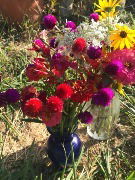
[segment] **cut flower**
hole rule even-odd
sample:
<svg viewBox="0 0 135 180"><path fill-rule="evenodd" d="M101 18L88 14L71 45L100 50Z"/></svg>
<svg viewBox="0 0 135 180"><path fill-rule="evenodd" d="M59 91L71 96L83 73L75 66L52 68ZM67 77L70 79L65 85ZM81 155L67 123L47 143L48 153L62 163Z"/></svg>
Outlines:
<svg viewBox="0 0 135 180"><path fill-rule="evenodd" d="M95 5L98 9L94 12L100 12L103 18L109 17L113 17L115 14L115 8L119 6L120 6L120 4L121 0L99 0L97 5L95 2Z"/></svg>
<svg viewBox="0 0 135 180"><path fill-rule="evenodd" d="M135 82L135 49L125 49L121 50L116 50L111 53L110 52L110 57L108 58L114 59L118 59L123 65L122 71L121 71L117 74L116 79L123 84L126 85L134 84Z"/></svg>
<svg viewBox="0 0 135 180"><path fill-rule="evenodd" d="M104 106L104 107L109 105L110 104L113 97L114 97L114 93L112 89L110 88L103 88L99 90L100 91L96 93L92 98L92 104Z"/></svg>
<svg viewBox="0 0 135 180"><path fill-rule="evenodd" d="M63 102L59 97L55 96L51 96L47 99L46 106L47 110L52 113L61 112L62 112L63 108Z"/></svg>
<svg viewBox="0 0 135 180"><path fill-rule="evenodd" d="M129 27L125 25L121 26L117 25L116 27L117 29L111 32L110 39L112 42L111 41L111 46L114 47L115 50L118 49L129 48L133 47L135 42L135 30L130 29Z"/></svg>
<svg viewBox="0 0 135 180"><path fill-rule="evenodd" d="M81 122L85 124L89 124L92 123L93 119L93 117L90 112L86 111L85 112L81 112L78 116L78 117L81 121Z"/></svg>
<svg viewBox="0 0 135 180"><path fill-rule="evenodd" d="M65 83L66 84L61 84L56 87L56 94L59 98L64 99L70 98L73 93L73 91L71 87L71 86Z"/></svg>
<svg viewBox="0 0 135 180"><path fill-rule="evenodd" d="M26 101L26 102L22 104L22 110L25 115L32 117L38 117L42 111L43 109L43 104L41 100L37 98L30 98L30 99Z"/></svg>

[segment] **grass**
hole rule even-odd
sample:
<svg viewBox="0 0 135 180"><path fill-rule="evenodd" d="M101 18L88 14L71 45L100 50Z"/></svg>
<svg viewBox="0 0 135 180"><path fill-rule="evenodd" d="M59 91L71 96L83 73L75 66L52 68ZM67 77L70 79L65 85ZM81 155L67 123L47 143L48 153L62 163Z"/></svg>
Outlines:
<svg viewBox="0 0 135 180"><path fill-rule="evenodd" d="M135 133L135 102L134 98L135 94L135 86L124 89L127 95L124 99L121 97L122 102L120 122L117 125L114 135L107 141L98 141L90 139L86 132L86 127L79 126L78 133L83 142L83 150L78 163L74 163L74 168L67 171L60 171L52 165L46 153L46 143L49 135L43 124L26 123L20 120L23 116L20 110L17 106L10 106L7 108L0 108L0 121L1 125L0 136L0 179L3 180L56 180L54 179L63 180L115 180L135 180L135 155L134 151L135 147L135 141L134 137ZM23 25L17 29L14 27L9 27L2 18L1 18L0 43L0 71L2 78L0 85L0 91L6 90L6 89L11 87L19 89L26 83L23 77L23 71L29 62L29 60L33 58L33 54L27 50L31 46L31 42L39 31L38 24L34 29L29 21L25 21Z"/></svg>

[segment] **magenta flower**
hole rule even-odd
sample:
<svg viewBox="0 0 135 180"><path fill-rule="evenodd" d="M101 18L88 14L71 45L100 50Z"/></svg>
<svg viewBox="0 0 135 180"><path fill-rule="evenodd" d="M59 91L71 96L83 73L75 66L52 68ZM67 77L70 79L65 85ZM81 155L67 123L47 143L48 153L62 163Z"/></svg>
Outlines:
<svg viewBox="0 0 135 180"><path fill-rule="evenodd" d="M33 41L33 50L37 51L41 51L45 46L44 42L40 39L37 39Z"/></svg>
<svg viewBox="0 0 135 180"><path fill-rule="evenodd" d="M105 72L112 76L114 76L121 72L123 68L123 65L121 61L117 60L113 60L112 62L108 63L108 64L105 68Z"/></svg>
<svg viewBox="0 0 135 180"><path fill-rule="evenodd" d="M43 17L43 21L45 29L51 30L52 29L53 29L57 22L57 21L56 17L50 14L47 15Z"/></svg>
<svg viewBox="0 0 135 180"><path fill-rule="evenodd" d="M90 112L86 111L85 112L81 112L78 116L78 117L81 121L82 123L89 124L93 122L93 117Z"/></svg>
<svg viewBox="0 0 135 180"><path fill-rule="evenodd" d="M76 24L72 21L67 21L65 25L66 28L71 28L72 30L76 29Z"/></svg>
<svg viewBox="0 0 135 180"><path fill-rule="evenodd" d="M102 51L100 47L89 46L88 50L87 51L87 55L88 55L90 59L96 59L101 57L101 53Z"/></svg>
<svg viewBox="0 0 135 180"><path fill-rule="evenodd" d="M106 106L110 105L111 101L114 96L114 93L112 89L110 88L103 88L98 91L100 92L98 92L94 95L93 95L92 99L92 103L96 105L100 105L105 107Z"/></svg>
<svg viewBox="0 0 135 180"><path fill-rule="evenodd" d="M98 13L93 13L89 15L89 16L90 21L92 19L97 22L99 20L99 16Z"/></svg>
<svg viewBox="0 0 135 180"><path fill-rule="evenodd" d="M12 88L8 89L5 93L6 95L6 99L7 103L17 103L15 102L19 101L20 97L20 95L18 91L18 90Z"/></svg>
<svg viewBox="0 0 135 180"><path fill-rule="evenodd" d="M123 49L121 50L117 50L112 52L110 56L111 59L118 59L123 65L123 67L121 71L117 74L116 79L122 83L122 84L127 85L134 84L135 82L135 49Z"/></svg>

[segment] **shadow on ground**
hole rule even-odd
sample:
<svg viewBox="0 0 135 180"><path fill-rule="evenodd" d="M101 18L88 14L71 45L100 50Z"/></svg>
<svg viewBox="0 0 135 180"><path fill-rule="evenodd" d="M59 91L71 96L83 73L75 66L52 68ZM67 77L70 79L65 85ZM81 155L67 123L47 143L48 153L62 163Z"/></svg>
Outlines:
<svg viewBox="0 0 135 180"><path fill-rule="evenodd" d="M55 180L61 177L62 173L59 169L53 166L50 160L47 155L46 150L46 143L45 143L41 141L36 143L33 142L31 146L28 146L16 152L4 157L1 166L2 164L0 171L0 179L4 180L34 180L38 179L47 180ZM96 156L100 155L104 152L103 147L107 148L109 143L109 147L112 153L114 153L114 161L118 161L116 160L119 159L119 161L125 170L125 171L129 172L132 168L133 167L129 167L131 164L135 166L134 161L134 159L135 139L133 135L133 131L131 132L129 136L129 133L126 127L126 133L125 131L125 127L120 124L116 129L114 134L112 138L107 141L102 141L94 140L88 136L87 131L86 133L86 128L79 128L77 133L78 133L83 143L84 147L84 151L83 156L81 162L78 167L78 171L82 172L84 164L85 165L87 165L87 160L88 152L92 161ZM128 163L124 162L124 157L123 159L124 154L129 161ZM5 177L5 179L2 179L2 177ZM68 171L67 174L69 173Z"/></svg>

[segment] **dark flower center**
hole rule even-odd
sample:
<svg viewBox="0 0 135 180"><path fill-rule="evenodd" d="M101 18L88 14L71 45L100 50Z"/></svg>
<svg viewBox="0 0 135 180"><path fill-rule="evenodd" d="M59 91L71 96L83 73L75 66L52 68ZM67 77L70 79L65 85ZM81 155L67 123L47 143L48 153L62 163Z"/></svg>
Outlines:
<svg viewBox="0 0 135 180"><path fill-rule="evenodd" d="M127 33L125 31L121 31L120 33L120 37L125 38L127 37Z"/></svg>
<svg viewBox="0 0 135 180"><path fill-rule="evenodd" d="M111 12L112 11L112 7L107 7L103 10L105 10L105 12Z"/></svg>
<svg viewBox="0 0 135 180"><path fill-rule="evenodd" d="M132 63L128 62L127 62L123 65L125 65L125 67L131 70L133 67Z"/></svg>

